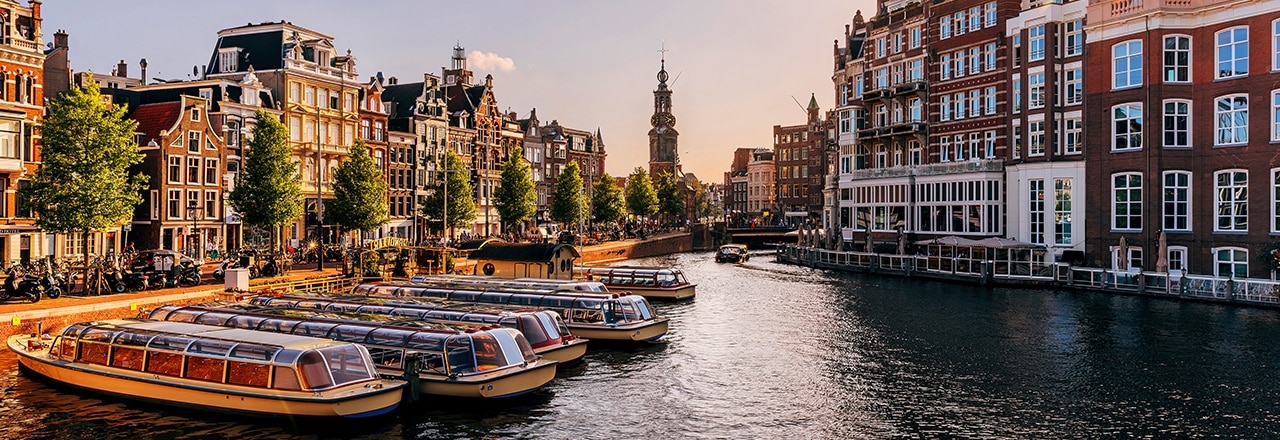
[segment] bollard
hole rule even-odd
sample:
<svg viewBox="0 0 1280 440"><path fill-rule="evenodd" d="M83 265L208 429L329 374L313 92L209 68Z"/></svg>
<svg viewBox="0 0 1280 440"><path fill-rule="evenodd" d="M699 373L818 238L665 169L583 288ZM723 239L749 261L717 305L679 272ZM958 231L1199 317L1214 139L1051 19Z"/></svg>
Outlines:
<svg viewBox="0 0 1280 440"><path fill-rule="evenodd" d="M403 379L406 383L405 393L402 401L405 403L413 403L418 401L420 391L419 384L420 380L419 373L421 366L420 354L416 353L406 353L403 360Z"/></svg>

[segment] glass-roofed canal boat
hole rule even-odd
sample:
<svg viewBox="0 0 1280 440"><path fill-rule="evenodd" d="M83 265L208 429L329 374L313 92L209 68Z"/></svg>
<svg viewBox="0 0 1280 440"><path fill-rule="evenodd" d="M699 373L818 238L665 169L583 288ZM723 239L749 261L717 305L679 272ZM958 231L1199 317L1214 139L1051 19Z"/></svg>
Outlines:
<svg viewBox="0 0 1280 440"><path fill-rule="evenodd" d="M368 351L359 345L311 337L277 334L186 323L124 319L71 324L55 336L26 334L11 336L7 342L10 351L16 353L20 367L54 382L102 394L167 405L261 417L354 418L378 416L394 410L401 401L405 382L379 378Z"/></svg>
<svg viewBox="0 0 1280 440"><path fill-rule="evenodd" d="M626 293L614 293L560 292L552 290L487 288L480 286L461 287L454 285L435 286L428 283L417 283L405 281L386 281L360 284L353 289L352 294L388 298L412 298L423 297L478 304L502 305L551 310L560 314L574 335L597 341L623 341L642 342L654 341L665 335L669 328L669 318L654 316L651 307L643 297Z"/></svg>
<svg viewBox="0 0 1280 440"><path fill-rule="evenodd" d="M288 314L289 310L267 311L249 311L233 308L194 306L162 306L149 313L152 319L180 322L187 322L268 332L318 337L359 344L368 350L378 371L384 375L403 376L410 355L419 359L418 378L420 392L431 395L470 398L501 398L523 395L541 388L554 378L557 362L537 356L523 335L518 330L494 326L485 329L427 328L384 324L358 320L311 316L301 313Z"/></svg>
<svg viewBox="0 0 1280 440"><path fill-rule="evenodd" d="M575 276L591 281L603 283L610 291L628 291L651 299L678 300L693 299L696 295L696 284L690 283L680 269L658 267L622 266L591 266L575 268Z"/></svg>

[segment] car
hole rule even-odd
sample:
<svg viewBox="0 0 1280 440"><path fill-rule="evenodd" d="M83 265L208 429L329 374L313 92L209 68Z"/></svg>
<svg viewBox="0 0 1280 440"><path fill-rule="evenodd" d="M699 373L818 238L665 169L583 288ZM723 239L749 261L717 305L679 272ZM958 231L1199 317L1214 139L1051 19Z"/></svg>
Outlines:
<svg viewBox="0 0 1280 440"><path fill-rule="evenodd" d="M728 262L731 263L744 263L748 261L750 255L745 244L727 244L721 246L715 255L715 262L720 263Z"/></svg>

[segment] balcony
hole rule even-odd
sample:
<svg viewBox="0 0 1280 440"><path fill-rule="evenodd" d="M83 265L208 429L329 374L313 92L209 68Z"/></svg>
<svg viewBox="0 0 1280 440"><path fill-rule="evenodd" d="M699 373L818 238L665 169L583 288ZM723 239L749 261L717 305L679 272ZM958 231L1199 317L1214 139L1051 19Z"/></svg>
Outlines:
<svg viewBox="0 0 1280 440"><path fill-rule="evenodd" d="M984 172L1004 172L1004 164L1002 160L996 159L985 159L981 160L929 164L914 166L903 166L855 170L848 174L851 180L862 180L896 178L915 176L927 176Z"/></svg>
<svg viewBox="0 0 1280 440"><path fill-rule="evenodd" d="M864 129L858 131L859 138L874 138L909 135L924 135L927 131L927 124L922 121L909 121L891 125Z"/></svg>
<svg viewBox="0 0 1280 440"><path fill-rule="evenodd" d="M16 158L0 157L0 173L21 173L24 171L23 160Z"/></svg>
<svg viewBox="0 0 1280 440"><path fill-rule="evenodd" d="M1164 11L1186 12L1211 6L1235 3L1247 3L1249 0L1090 0L1087 10L1087 22L1091 24L1099 24L1112 20Z"/></svg>

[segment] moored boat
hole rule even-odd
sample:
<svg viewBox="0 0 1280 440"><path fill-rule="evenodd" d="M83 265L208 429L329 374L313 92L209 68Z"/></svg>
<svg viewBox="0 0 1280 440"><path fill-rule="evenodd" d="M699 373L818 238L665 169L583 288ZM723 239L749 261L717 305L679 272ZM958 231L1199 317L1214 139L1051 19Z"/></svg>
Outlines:
<svg viewBox="0 0 1280 440"><path fill-rule="evenodd" d="M714 258L717 263L746 263L749 259L750 255L745 244L726 244L719 247Z"/></svg>
<svg viewBox="0 0 1280 440"><path fill-rule="evenodd" d="M489 288L500 288L552 290L566 292L604 293L610 293L609 289L602 283L594 281L553 279L545 278L502 278L490 276L445 274L441 275L417 276L409 280L418 283L437 285L483 286Z"/></svg>
<svg viewBox="0 0 1280 440"><path fill-rule="evenodd" d="M320 337L359 344L368 350L378 371L383 374L399 376L404 374L407 356L414 355L421 361L418 377L421 392L432 395L474 398L501 398L522 395L541 388L554 378L557 362L537 357L523 336L517 330L499 327L464 331L388 325L363 321L245 311L236 309L195 306L163 306L150 312L150 318L178 322L188 322L269 332Z"/></svg>
<svg viewBox="0 0 1280 440"><path fill-rule="evenodd" d="M385 304L385 300L371 297L334 298L319 296L260 296L249 299L249 305L300 310L312 310L356 314L363 319L377 319L381 321L410 319L469 326L499 325L519 330L539 356L562 364L580 361L585 354L588 340L574 336L557 313L547 310L505 310L492 306L458 303L451 304L442 302L433 305L418 300L413 308Z"/></svg>
<svg viewBox="0 0 1280 440"><path fill-rule="evenodd" d="M399 406L405 382L378 378L368 351L356 344L302 336L274 334L196 324L129 319L71 324L56 336L23 334L10 337L7 342L23 368L58 383L94 392L161 404L262 417L331 417L362 418L386 414Z"/></svg>
<svg viewBox="0 0 1280 440"><path fill-rule="evenodd" d="M690 299L696 297L696 284L690 283L679 269L655 267L625 266L595 266L575 268L575 275L588 281L596 281L602 283L611 291L628 291L652 299L679 300Z"/></svg>
<svg viewBox="0 0 1280 440"><path fill-rule="evenodd" d="M418 283L399 281L363 283L353 288L353 294L388 298L408 298L423 297L473 303L518 306L551 310L560 314L574 335L598 341L654 341L665 335L669 328L668 318L654 316L648 302L642 297L625 293L604 294L530 289L496 289L479 286L463 287L446 284L433 286L428 283Z"/></svg>

